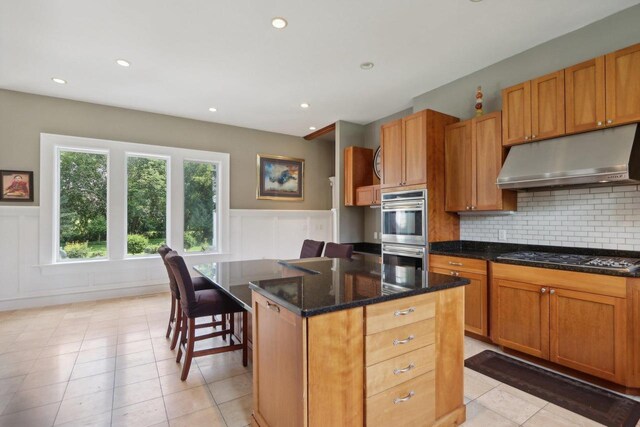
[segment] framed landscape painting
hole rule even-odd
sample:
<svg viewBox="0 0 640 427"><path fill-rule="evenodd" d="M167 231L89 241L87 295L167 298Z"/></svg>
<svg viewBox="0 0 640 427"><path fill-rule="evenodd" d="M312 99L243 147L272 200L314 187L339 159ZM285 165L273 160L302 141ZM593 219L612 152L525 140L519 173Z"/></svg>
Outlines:
<svg viewBox="0 0 640 427"><path fill-rule="evenodd" d="M33 171L14 171L2 170L0 173L0 185L1 189L0 196L0 201L7 202L18 202L22 201L26 202L30 202L34 201L33 181Z"/></svg>
<svg viewBox="0 0 640 427"><path fill-rule="evenodd" d="M304 160L289 157L258 154L257 159L257 174L258 178L257 189L257 199L276 200L303 201L304 177Z"/></svg>

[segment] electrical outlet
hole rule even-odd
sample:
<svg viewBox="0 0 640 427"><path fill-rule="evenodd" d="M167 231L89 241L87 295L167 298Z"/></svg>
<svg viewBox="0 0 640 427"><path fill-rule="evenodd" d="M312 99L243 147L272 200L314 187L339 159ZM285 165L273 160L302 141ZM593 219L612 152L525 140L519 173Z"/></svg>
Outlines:
<svg viewBox="0 0 640 427"><path fill-rule="evenodd" d="M374 231L374 240L377 240L378 238L378 232L376 231Z"/></svg>
<svg viewBox="0 0 640 427"><path fill-rule="evenodd" d="M498 239L502 241L506 241L507 239L507 230L499 230L499 234Z"/></svg>

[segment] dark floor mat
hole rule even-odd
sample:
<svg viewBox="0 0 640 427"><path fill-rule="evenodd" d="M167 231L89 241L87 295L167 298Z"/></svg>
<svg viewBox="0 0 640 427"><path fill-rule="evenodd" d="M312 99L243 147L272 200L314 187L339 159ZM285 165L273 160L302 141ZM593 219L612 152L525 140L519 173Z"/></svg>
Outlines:
<svg viewBox="0 0 640 427"><path fill-rule="evenodd" d="M549 371L493 351L487 350L465 360L465 366L492 378L590 419L610 427L635 427L640 417L640 402L627 398L605 390Z"/></svg>

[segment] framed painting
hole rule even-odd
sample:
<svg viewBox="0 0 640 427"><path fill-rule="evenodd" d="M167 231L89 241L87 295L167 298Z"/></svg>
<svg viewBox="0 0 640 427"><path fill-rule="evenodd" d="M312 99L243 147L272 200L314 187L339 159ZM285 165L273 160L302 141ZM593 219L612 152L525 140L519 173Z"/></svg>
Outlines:
<svg viewBox="0 0 640 427"><path fill-rule="evenodd" d="M257 199L270 200L277 200L300 201L304 200L303 192L304 188L304 160L289 157L258 154L257 159Z"/></svg>
<svg viewBox="0 0 640 427"><path fill-rule="evenodd" d="M0 201L5 202L30 202L34 201L33 178L33 171L16 171L2 170L0 173L0 185L1 189L0 196Z"/></svg>

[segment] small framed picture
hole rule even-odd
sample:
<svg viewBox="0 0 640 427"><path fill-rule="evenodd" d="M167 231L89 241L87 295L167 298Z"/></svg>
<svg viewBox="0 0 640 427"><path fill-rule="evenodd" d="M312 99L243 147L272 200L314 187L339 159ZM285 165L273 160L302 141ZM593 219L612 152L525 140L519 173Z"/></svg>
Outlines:
<svg viewBox="0 0 640 427"><path fill-rule="evenodd" d="M33 171L16 171L2 170L0 173L0 185L1 189L0 196L0 201L5 202L18 202L22 201L26 202L30 202L34 201L33 179Z"/></svg>
<svg viewBox="0 0 640 427"><path fill-rule="evenodd" d="M303 196L304 182L304 160L289 157L258 154L257 159L257 199L300 201L304 200Z"/></svg>

